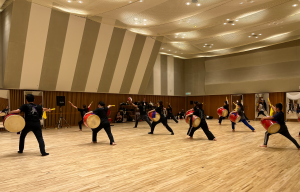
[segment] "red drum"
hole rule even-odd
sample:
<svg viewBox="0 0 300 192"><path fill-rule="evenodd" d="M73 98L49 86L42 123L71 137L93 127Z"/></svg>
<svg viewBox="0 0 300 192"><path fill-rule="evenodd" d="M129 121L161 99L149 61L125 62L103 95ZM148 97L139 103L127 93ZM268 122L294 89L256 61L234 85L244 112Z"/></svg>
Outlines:
<svg viewBox="0 0 300 192"><path fill-rule="evenodd" d="M217 113L218 115L223 117L227 117L228 113L228 110L223 108L224 107L221 107L217 109Z"/></svg>
<svg viewBox="0 0 300 192"><path fill-rule="evenodd" d="M132 98L130 97L128 98L129 102L132 102Z"/></svg>
<svg viewBox="0 0 300 192"><path fill-rule="evenodd" d="M153 112L150 112L148 115L150 119L154 121L154 122L158 122L160 119L160 114L159 113L155 113L155 117L153 119L152 116Z"/></svg>
<svg viewBox="0 0 300 192"><path fill-rule="evenodd" d="M99 126L101 122L100 118L98 118L100 117L92 113L88 113L90 114L86 114L83 119L83 121L86 127L94 129L95 128L99 127Z"/></svg>
<svg viewBox="0 0 300 192"><path fill-rule="evenodd" d="M240 121L241 117L242 116L240 116L236 113L231 113L229 117L230 120L234 123L238 123Z"/></svg>
<svg viewBox="0 0 300 192"><path fill-rule="evenodd" d="M280 130L280 126L276 121L270 120L264 120L262 121L261 122L262 126L271 134L276 133Z"/></svg>
<svg viewBox="0 0 300 192"><path fill-rule="evenodd" d="M194 115L192 117L192 124L194 128L195 126L195 128L199 126L201 122L201 120L198 116ZM187 120L188 120L187 123L190 124L190 121L191 117L188 117Z"/></svg>
<svg viewBox="0 0 300 192"><path fill-rule="evenodd" d="M190 118L191 117L186 117L189 115L195 112L193 111L195 110L190 110L192 111L187 111L186 114L185 119L187 124L189 124L190 120L189 122Z"/></svg>
<svg viewBox="0 0 300 192"><path fill-rule="evenodd" d="M23 117L18 114L12 114L8 115L4 118L3 125L6 130L10 132L19 132L23 130L25 126L25 121Z"/></svg>

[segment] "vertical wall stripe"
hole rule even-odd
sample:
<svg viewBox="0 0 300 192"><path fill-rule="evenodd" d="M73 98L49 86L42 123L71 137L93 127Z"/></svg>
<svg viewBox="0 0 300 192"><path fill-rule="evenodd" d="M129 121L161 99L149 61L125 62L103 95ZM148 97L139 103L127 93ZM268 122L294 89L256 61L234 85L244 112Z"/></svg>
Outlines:
<svg viewBox="0 0 300 192"><path fill-rule="evenodd" d="M85 91L88 92L97 92L101 77L103 69L107 54L112 35L114 27L109 25L105 24L102 23L99 31L95 49L90 69L86 86Z"/></svg>
<svg viewBox="0 0 300 192"><path fill-rule="evenodd" d="M185 87L184 70L184 59L174 58L174 95L179 96L181 96L185 94Z"/></svg>
<svg viewBox="0 0 300 192"><path fill-rule="evenodd" d="M141 55L146 39L146 36L141 35L137 34L136 37L132 51L125 74L122 84L121 88L120 93L129 93L133 80Z"/></svg>
<svg viewBox="0 0 300 192"><path fill-rule="evenodd" d="M71 91L85 91L85 89L90 69L94 53L98 35L100 27L100 23L87 19L86 22L84 30L80 49L76 66L76 68L72 85Z"/></svg>
<svg viewBox="0 0 300 192"><path fill-rule="evenodd" d="M155 63L158 56L158 52L159 52L161 46L161 42L156 40L152 50L150 58L148 62L148 64L145 72L144 75L140 88L138 94L145 94L145 92L149 83L151 77L153 73L153 68ZM152 93L150 94L153 94L153 90ZM152 79L153 81L153 76ZM152 83L153 85L153 82Z"/></svg>
<svg viewBox="0 0 300 192"><path fill-rule="evenodd" d="M18 89L20 86L22 70L24 54L28 26L29 18L31 7L31 3L27 1L21 0L16 0L13 6L11 22L11 26L8 45L7 50L6 63L4 73L5 73L4 78L3 87L13 89Z"/></svg>
<svg viewBox="0 0 300 192"><path fill-rule="evenodd" d="M127 30L124 38L120 53L115 70L110 88L109 92L112 93L119 93L121 88L122 83L121 82L124 78L124 77L128 63L136 37L136 33L133 33Z"/></svg>
<svg viewBox="0 0 300 192"><path fill-rule="evenodd" d="M126 30L125 29L115 28L114 28L111 40L106 58L101 77L98 89L98 92L109 92L110 87L113 76L120 52L124 38Z"/></svg>
<svg viewBox="0 0 300 192"><path fill-rule="evenodd" d="M59 11L52 9L47 39L42 69L39 87L40 90L51 90L55 91L61 61L63 50L67 29L70 14Z"/></svg>
<svg viewBox="0 0 300 192"><path fill-rule="evenodd" d="M76 65L79 52L82 38L86 19L82 18L72 15L70 15L64 46L61 63L57 82L56 89L58 91L70 91L72 85L73 79L75 72Z"/></svg>
<svg viewBox="0 0 300 192"><path fill-rule="evenodd" d="M154 87L153 85L154 89L154 95L161 95L161 56L159 53L158 55L155 62L153 70L153 79Z"/></svg>
<svg viewBox="0 0 300 192"><path fill-rule="evenodd" d="M132 94L138 94L143 78L149 61L151 54L155 41L155 40L150 37L147 37L143 48L139 62L137 67L136 72L133 79L129 93Z"/></svg>
<svg viewBox="0 0 300 192"><path fill-rule="evenodd" d="M167 59L167 79L168 95L174 95L174 57L170 56L168 56Z"/></svg>
<svg viewBox="0 0 300 192"><path fill-rule="evenodd" d="M167 95L168 93L168 88L167 84L168 86L167 80L168 82L167 73L167 69L168 71L167 64L167 57L169 56L165 55L161 55L161 95Z"/></svg>
<svg viewBox="0 0 300 192"><path fill-rule="evenodd" d="M154 82L153 75L154 77L153 70L151 70L152 72L150 75L150 77L149 82L147 86L144 94L149 95L154 95Z"/></svg>
<svg viewBox="0 0 300 192"><path fill-rule="evenodd" d="M22 70L20 88L23 89L38 89L41 73L42 67L45 48L46 43L49 24L51 12L50 8L45 7L32 3L31 9L28 26L28 30L26 40Z"/></svg>

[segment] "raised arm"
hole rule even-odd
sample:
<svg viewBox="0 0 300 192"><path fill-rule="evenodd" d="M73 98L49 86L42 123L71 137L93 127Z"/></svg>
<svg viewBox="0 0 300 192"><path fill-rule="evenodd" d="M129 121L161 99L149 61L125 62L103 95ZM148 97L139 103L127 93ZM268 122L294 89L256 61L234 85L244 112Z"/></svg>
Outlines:
<svg viewBox="0 0 300 192"><path fill-rule="evenodd" d="M43 111L49 112L53 111L49 108L43 108Z"/></svg>
<svg viewBox="0 0 300 192"><path fill-rule="evenodd" d="M107 108L115 107L114 106L114 105L108 105Z"/></svg>
<svg viewBox="0 0 300 192"><path fill-rule="evenodd" d="M89 104L88 109L90 109L91 105L93 102L93 101Z"/></svg>
<svg viewBox="0 0 300 192"><path fill-rule="evenodd" d="M16 114L22 112L20 111L22 110L19 109L15 110L8 112L8 114Z"/></svg>
<svg viewBox="0 0 300 192"><path fill-rule="evenodd" d="M130 104L137 108L138 106L131 102L130 103Z"/></svg>
<svg viewBox="0 0 300 192"><path fill-rule="evenodd" d="M73 102L72 104L69 100L69 102L71 105L73 107L77 109L77 108L74 104L73 106Z"/></svg>

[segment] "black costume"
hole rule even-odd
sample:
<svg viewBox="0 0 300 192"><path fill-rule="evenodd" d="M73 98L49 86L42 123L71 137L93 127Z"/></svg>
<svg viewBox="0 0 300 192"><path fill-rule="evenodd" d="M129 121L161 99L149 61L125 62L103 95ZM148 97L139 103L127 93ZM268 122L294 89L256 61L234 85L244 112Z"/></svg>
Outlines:
<svg viewBox="0 0 300 192"><path fill-rule="evenodd" d="M274 118L273 120L278 122L280 125L280 130L276 133L279 133L287 138L295 144L298 149L300 148L299 144L297 142L290 134L286 125L284 121L284 114L281 110L280 112L278 112L273 116ZM267 130L265 133L264 145L267 145L269 138L270 134L271 135ZM274 134L276 134L275 132Z"/></svg>
<svg viewBox="0 0 300 192"><path fill-rule="evenodd" d="M90 111L89 110L88 108L83 109L79 108L77 108L78 110L81 114L82 120L78 122L79 128L81 130L82 130L83 118L86 113Z"/></svg>
<svg viewBox="0 0 300 192"><path fill-rule="evenodd" d="M39 144L40 151L42 155L45 155L46 154L45 150L45 146L42 134L42 130L40 122L41 117L42 119L43 110L41 106L38 106L32 103L28 103L30 104L25 104L20 107L20 111L25 113L25 121L26 123L24 128L21 133L20 137L19 146L19 153L23 153L24 148L25 138L30 131L32 131L34 134Z"/></svg>
<svg viewBox="0 0 300 192"><path fill-rule="evenodd" d="M148 134L153 134L155 127L157 124L162 123L167 129L167 130L173 134L174 134L172 129L171 129L167 123L167 120L165 116L164 115L163 111L163 107L158 107L155 109L156 113L160 114L160 120L156 122L153 121L152 125L151 126L151 132Z"/></svg>
<svg viewBox="0 0 300 192"><path fill-rule="evenodd" d="M93 142L97 142L97 135L99 131L103 128L107 134L110 140L110 144L114 143L114 139L112 133L111 134L111 129L109 121L107 115L108 108L107 107L105 108L99 108L93 111L94 115L95 114L100 117L101 122L98 128L92 129L93 133L92 140Z"/></svg>
<svg viewBox="0 0 300 192"><path fill-rule="evenodd" d="M172 108L170 105L167 109L168 115L167 114L167 119L168 119L172 118L177 124L178 122L175 118L172 112Z"/></svg>
<svg viewBox="0 0 300 192"><path fill-rule="evenodd" d="M198 116L201 120L201 122L198 127L195 127L197 128L192 127L192 120L190 120L190 127L187 134L188 136L193 137L195 131L199 129L201 127L204 132L209 140L213 140L215 138L213 134L209 131L208 126L205 119L204 110L202 109L198 109L194 111L193 115L194 115ZM191 118L193 117L191 116L190 116Z"/></svg>
<svg viewBox="0 0 300 192"><path fill-rule="evenodd" d="M140 112L140 116L136 119L135 127L133 128L136 128L138 124L139 121L141 120L145 120L149 125L151 127L150 117L149 119L148 115L146 109L147 109L147 105L139 105L138 107Z"/></svg>
<svg viewBox="0 0 300 192"><path fill-rule="evenodd" d="M228 111L227 117L226 115L227 119L229 116L229 105L227 104L222 107ZM221 124L223 119L225 119L225 117L221 116L219 118L219 124Z"/></svg>

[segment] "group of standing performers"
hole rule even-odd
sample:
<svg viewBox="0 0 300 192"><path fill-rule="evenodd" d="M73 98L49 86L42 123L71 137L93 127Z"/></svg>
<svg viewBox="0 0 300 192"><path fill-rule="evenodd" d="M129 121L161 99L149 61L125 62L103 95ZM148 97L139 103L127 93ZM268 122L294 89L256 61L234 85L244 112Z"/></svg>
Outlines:
<svg viewBox="0 0 300 192"><path fill-rule="evenodd" d="M8 114L16 114L21 112L25 112L25 126L21 133L19 143L19 149L18 153L23 153L26 134L27 135L31 130L34 134L39 144L41 155L46 156L50 154L45 152L45 144L43 138L40 120L42 117L43 111L51 112L51 110L34 104L34 97L31 93L26 96L27 104L22 105L19 109L8 112ZM162 123L173 136L174 132L167 122L167 118L163 111L167 109L163 105L163 101L158 101L156 108L147 112L145 102L141 102L139 106L129 103L140 109L140 116L137 120L134 128L136 128L139 120L145 120L151 128L151 131L147 134L153 134L156 125ZM92 143L97 143L97 135L100 130L104 129L108 136L111 145L116 145L111 130L111 126L107 116L107 112L112 105L105 106L104 102L100 101L98 104L98 108L89 112L91 104L86 108L85 104L82 109L78 108L70 102L70 104L80 112L82 117L86 114L92 113L98 116L101 121L100 125L96 128L92 129ZM208 139L216 141L216 139L209 129L206 121L202 103L195 101L194 108L188 111L194 111L185 117L187 118L191 117L189 127L187 134L188 138L192 139L195 132L201 127ZM276 114L270 117L263 117L262 120L276 120L280 126L280 130L277 132L284 136L294 143L300 151L300 147L296 140L291 136L284 121L284 114L282 111L283 104L279 103L274 107L273 105L272 107ZM241 118L239 122L242 122L254 132L256 131L252 126L247 123L244 114L243 106L241 103L237 103L237 108L231 113L238 113ZM150 122L148 114L154 112L160 114L160 119L157 121ZM192 117L195 116L201 119L200 124L195 128L192 122ZM267 130L265 134L264 144L259 147L267 147L270 134ZM169 104L168 110L171 118L177 123L178 123L172 114L172 109ZM225 101L223 108L229 110L228 101ZM219 120L220 125L225 117L220 117ZM232 130L235 131L235 123L232 122ZM83 121L79 121L79 129L82 130L81 125Z"/></svg>

